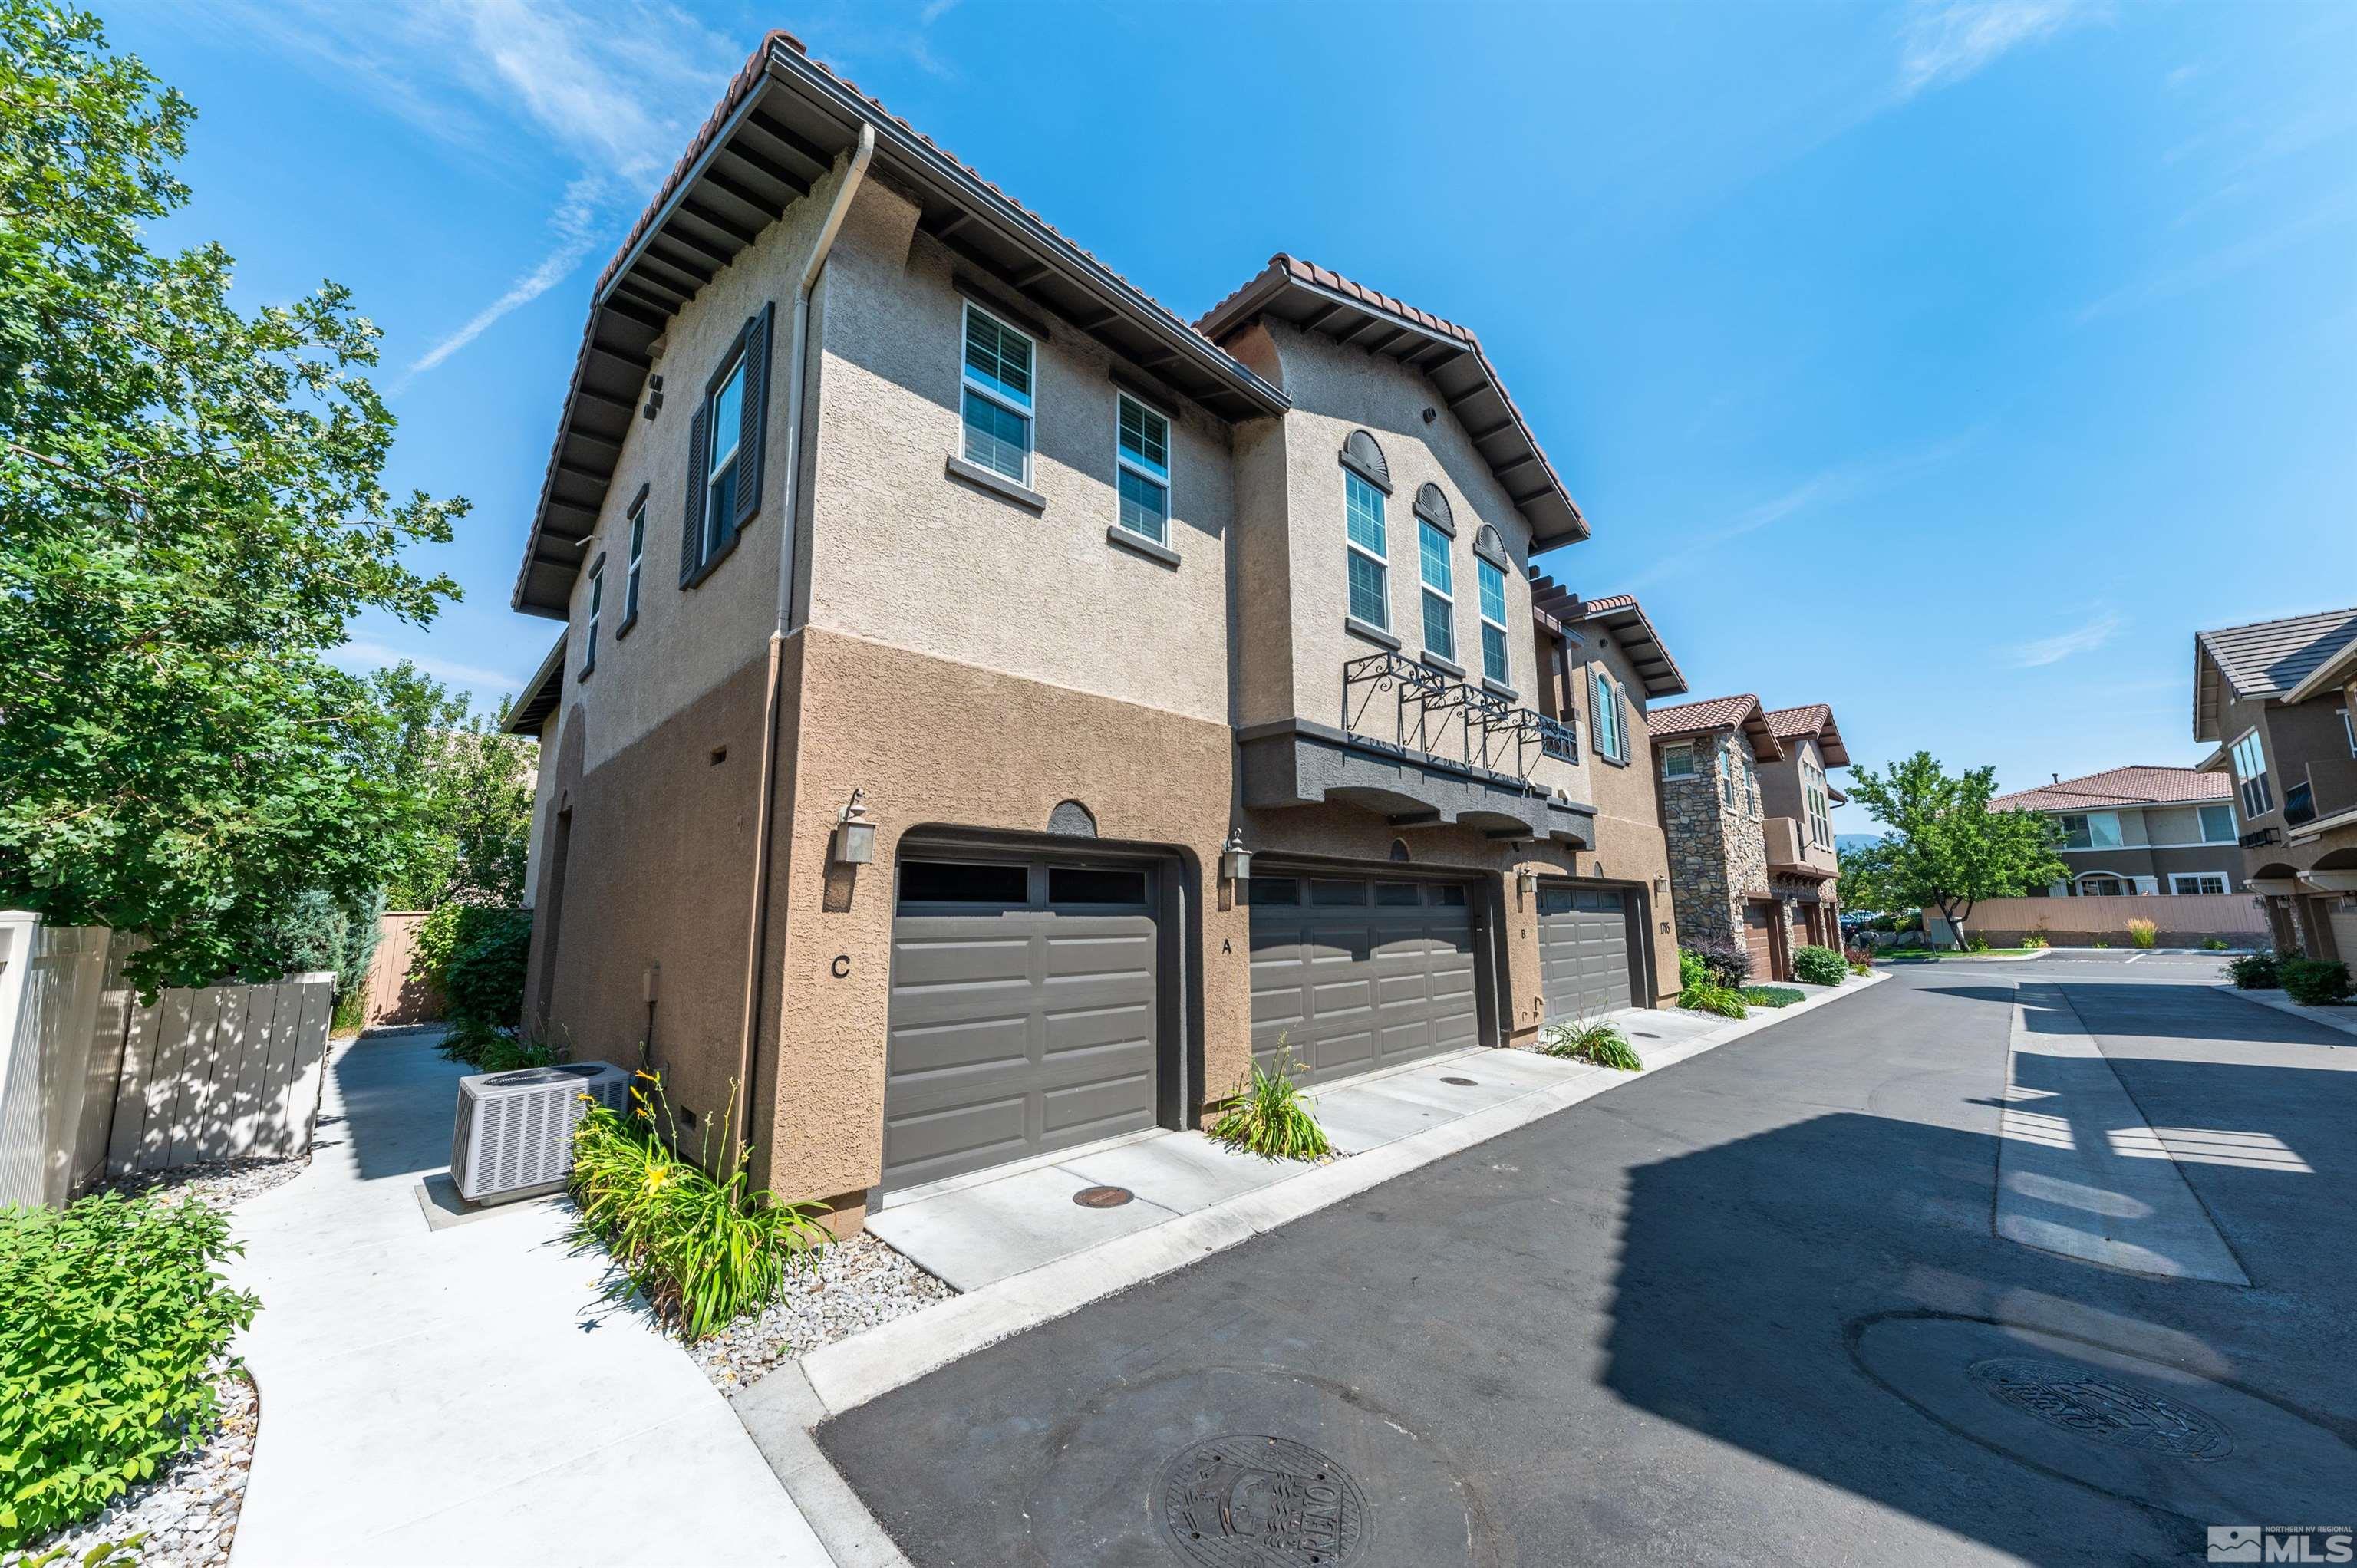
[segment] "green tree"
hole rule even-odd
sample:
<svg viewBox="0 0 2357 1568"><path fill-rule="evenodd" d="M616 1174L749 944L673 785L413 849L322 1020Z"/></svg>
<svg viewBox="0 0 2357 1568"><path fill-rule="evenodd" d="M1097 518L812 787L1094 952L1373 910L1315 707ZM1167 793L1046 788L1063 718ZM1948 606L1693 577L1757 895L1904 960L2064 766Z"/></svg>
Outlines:
<svg viewBox="0 0 2357 1568"><path fill-rule="evenodd" d="M1880 844L1862 853L1858 872L1874 897L1896 907L1909 905L1939 910L1962 941L1973 908L1981 899L2032 892L2066 876L2066 867L2052 853L2058 829L2043 814L1988 810L1994 789L1994 768L1982 768L1950 776L1928 752L1921 751L1882 771L1854 769L1848 793L1888 830ZM1848 882L1853 861L1843 857L1845 899L1857 898Z"/></svg>
<svg viewBox="0 0 2357 1568"><path fill-rule="evenodd" d="M193 110L133 57L110 55L97 19L38 0L0 0L0 906L29 908L58 922L106 924L152 938L135 974L151 986L275 970L273 932L314 889L351 908L383 884L413 807L398 783L371 769L369 751L385 722L367 685L324 661L355 614L371 608L423 625L457 586L404 565L409 544L448 540L464 501L392 498L381 483L395 423L365 377L380 336L339 285L245 316L230 306L231 257L216 243L160 254L141 235L188 199L176 172Z"/></svg>
<svg viewBox="0 0 2357 1568"><path fill-rule="evenodd" d="M385 886L388 908L432 909L451 902L513 908L523 901L526 853L532 823L536 746L500 731L509 705L504 700L495 720L469 713L468 701L404 660L370 677L380 704L393 721L380 740L380 768L416 797L419 807Z"/></svg>
<svg viewBox="0 0 2357 1568"><path fill-rule="evenodd" d="M1898 913L1910 907L1913 902L1899 888L1891 871L1891 849L1888 841L1877 841L1869 844L1858 844L1838 849L1840 897L1844 908L1884 914Z"/></svg>

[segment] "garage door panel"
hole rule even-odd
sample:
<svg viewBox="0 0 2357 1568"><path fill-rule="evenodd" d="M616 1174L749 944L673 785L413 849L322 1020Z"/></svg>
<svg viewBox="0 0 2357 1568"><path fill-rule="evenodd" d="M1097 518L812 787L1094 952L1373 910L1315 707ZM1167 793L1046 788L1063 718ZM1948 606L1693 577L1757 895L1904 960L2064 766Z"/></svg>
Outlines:
<svg viewBox="0 0 2357 1568"><path fill-rule="evenodd" d="M1479 1041L1478 981L1468 905L1434 907L1428 885L1376 882L1376 894L1358 908L1254 904L1252 908L1254 1049L1264 1064L1274 1057L1279 1033L1286 1033L1307 1081L1324 1081ZM1414 897L1392 891L1402 886L1415 889Z"/></svg>
<svg viewBox="0 0 2357 1568"><path fill-rule="evenodd" d="M1027 1100L1021 1094L989 1100L968 1100L952 1108L911 1112L888 1120L885 1145L887 1166L902 1171L904 1180L923 1181L974 1165L1019 1157L1028 1144Z"/></svg>
<svg viewBox="0 0 2357 1568"><path fill-rule="evenodd" d="M1542 991L1548 1022L1562 1022L1633 1004L1624 893L1615 889L1542 887L1539 902L1539 934Z"/></svg>
<svg viewBox="0 0 2357 1568"><path fill-rule="evenodd" d="M969 915L942 914L937 904L895 918L888 1054L884 1181L888 1187L925 1182L1155 1123L1157 1058L1157 927L1149 914L992 908Z"/></svg>

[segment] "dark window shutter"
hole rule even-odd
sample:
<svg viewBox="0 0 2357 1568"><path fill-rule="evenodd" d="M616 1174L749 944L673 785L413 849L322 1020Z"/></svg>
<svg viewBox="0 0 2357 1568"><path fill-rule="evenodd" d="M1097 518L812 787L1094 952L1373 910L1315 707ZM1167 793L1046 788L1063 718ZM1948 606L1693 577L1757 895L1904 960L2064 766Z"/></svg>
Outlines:
<svg viewBox="0 0 2357 1568"><path fill-rule="evenodd" d="M705 499L708 407L700 407L692 420L686 495L683 512L679 578L683 587L701 565L701 545Z"/></svg>
<svg viewBox="0 0 2357 1568"><path fill-rule="evenodd" d="M1616 760L1626 763L1631 755L1629 737L1631 712L1625 693L1616 688L1615 695L1618 710L1616 727Z"/></svg>
<svg viewBox="0 0 2357 1568"><path fill-rule="evenodd" d="M774 304L768 306L747 324L744 352L745 379L740 414L740 437L735 516L728 521L732 534L753 518L759 510L762 487L771 328Z"/></svg>

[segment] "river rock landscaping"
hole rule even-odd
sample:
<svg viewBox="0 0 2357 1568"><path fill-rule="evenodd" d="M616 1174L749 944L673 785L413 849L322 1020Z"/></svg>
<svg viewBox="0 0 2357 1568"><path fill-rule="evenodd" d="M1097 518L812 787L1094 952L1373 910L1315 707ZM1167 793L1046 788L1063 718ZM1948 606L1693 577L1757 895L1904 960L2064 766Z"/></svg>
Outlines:
<svg viewBox="0 0 2357 1568"><path fill-rule="evenodd" d="M793 1272L780 1298L761 1313L742 1318L689 1348L689 1352L715 1385L729 1395L750 1385L777 1366L825 1345L913 1313L958 1293L875 1236L864 1233L817 1251L809 1266Z"/></svg>

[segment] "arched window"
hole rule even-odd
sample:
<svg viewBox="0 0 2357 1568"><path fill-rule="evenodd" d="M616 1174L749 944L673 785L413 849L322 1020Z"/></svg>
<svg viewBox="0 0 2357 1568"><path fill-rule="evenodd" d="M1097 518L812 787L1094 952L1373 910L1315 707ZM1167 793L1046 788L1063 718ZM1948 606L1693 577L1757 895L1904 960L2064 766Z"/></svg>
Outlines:
<svg viewBox="0 0 2357 1568"><path fill-rule="evenodd" d="M1474 548L1477 555L1493 564L1502 570L1511 567L1512 563L1498 532L1493 526L1484 522L1476 532Z"/></svg>
<svg viewBox="0 0 2357 1568"><path fill-rule="evenodd" d="M1387 540L1384 507L1390 486L1387 464L1372 436L1361 429L1350 435L1339 456L1345 472L1348 596L1350 617L1369 626L1388 630Z"/></svg>
<svg viewBox="0 0 2357 1568"><path fill-rule="evenodd" d="M1442 532L1453 538L1457 532L1453 518L1453 511L1446 495L1437 485L1427 482L1419 489L1413 507L1419 518L1431 523Z"/></svg>
<svg viewBox="0 0 2357 1568"><path fill-rule="evenodd" d="M1340 456L1343 466L1358 474L1386 495L1393 489L1387 461L1373 436L1364 429L1353 430L1346 440Z"/></svg>

